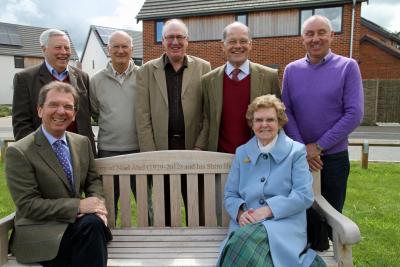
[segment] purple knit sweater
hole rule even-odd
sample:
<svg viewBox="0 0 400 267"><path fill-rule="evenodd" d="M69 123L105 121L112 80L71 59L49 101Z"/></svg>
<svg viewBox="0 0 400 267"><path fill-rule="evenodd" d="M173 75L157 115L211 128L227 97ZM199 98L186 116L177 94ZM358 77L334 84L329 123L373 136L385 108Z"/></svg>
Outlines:
<svg viewBox="0 0 400 267"><path fill-rule="evenodd" d="M286 67L283 80L282 99L286 107L286 111L289 121L285 127L285 131L288 136L295 140L305 144L313 143L317 143L324 148L324 154L331 154L346 150L348 145L348 136L361 122L363 115L364 102L362 82L359 68L356 61L345 57L330 53L323 62L314 65L308 62L306 57L291 63Z"/></svg>

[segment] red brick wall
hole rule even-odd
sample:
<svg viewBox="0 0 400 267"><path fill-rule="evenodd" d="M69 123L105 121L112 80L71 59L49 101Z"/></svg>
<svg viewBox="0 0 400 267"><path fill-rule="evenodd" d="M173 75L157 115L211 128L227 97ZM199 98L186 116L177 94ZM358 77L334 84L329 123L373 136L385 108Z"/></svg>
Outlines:
<svg viewBox="0 0 400 267"><path fill-rule="evenodd" d="M380 48L366 41L360 44L360 67L363 79L400 79L400 59L386 52ZM380 41L384 42L388 45L392 45L392 42L380 34L364 26L361 26L361 36L368 35L373 37Z"/></svg>
<svg viewBox="0 0 400 267"><path fill-rule="evenodd" d="M362 79L400 79L400 59L395 57L374 45L369 42L363 42L361 45L360 64L360 68L362 75Z"/></svg>
<svg viewBox="0 0 400 267"><path fill-rule="evenodd" d="M258 38L253 39L253 48L249 58L253 61L264 65L271 64L278 64L281 78L284 69L287 64L305 55L305 50L301 42L301 36L288 36L286 37L280 37ZM207 60L211 63L213 68L217 67L225 63L225 59L221 47L221 42L217 41L204 41L199 42L189 42L188 54L200 57ZM351 12L352 8L351 4L346 4L343 9L343 31L336 36L332 45L332 51L339 55L349 56L351 20ZM143 34L144 62L158 57L162 54L162 49L161 45L155 43L155 21L143 21ZM361 27L360 24L360 18L361 4L357 4L354 36L353 57L359 60L359 44Z"/></svg>

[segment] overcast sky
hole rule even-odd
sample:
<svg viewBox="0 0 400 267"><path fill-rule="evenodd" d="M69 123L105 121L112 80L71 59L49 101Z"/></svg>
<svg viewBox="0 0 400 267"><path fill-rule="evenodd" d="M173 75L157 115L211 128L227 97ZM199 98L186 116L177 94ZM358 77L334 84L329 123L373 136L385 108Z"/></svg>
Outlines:
<svg viewBox="0 0 400 267"><path fill-rule="evenodd" d="M90 25L106 26L110 27L127 29L142 30L142 23L137 24L135 17L145 0L71 0L67 1L51 0L0 0L0 21L3 22L34 26L64 29L68 31L77 50L79 55L83 49L84 44L86 40ZM369 5L363 2L362 11L362 16L391 31L400 31L400 0L369 0Z"/></svg>

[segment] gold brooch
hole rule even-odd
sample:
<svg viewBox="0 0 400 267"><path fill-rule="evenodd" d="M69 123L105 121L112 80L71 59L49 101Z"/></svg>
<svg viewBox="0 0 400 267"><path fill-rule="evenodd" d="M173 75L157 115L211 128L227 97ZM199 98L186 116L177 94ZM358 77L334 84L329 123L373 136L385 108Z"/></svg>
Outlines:
<svg viewBox="0 0 400 267"><path fill-rule="evenodd" d="M250 163L251 162L249 158L246 158L242 161L245 163Z"/></svg>

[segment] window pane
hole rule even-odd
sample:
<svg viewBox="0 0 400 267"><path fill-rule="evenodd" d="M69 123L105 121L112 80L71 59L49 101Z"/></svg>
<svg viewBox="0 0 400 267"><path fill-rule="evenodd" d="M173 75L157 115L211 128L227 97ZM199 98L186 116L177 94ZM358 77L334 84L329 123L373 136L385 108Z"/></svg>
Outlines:
<svg viewBox="0 0 400 267"><path fill-rule="evenodd" d="M301 22L300 26L301 28L305 20L312 16L313 10L301 10ZM302 34L302 29L300 29L300 34Z"/></svg>
<svg viewBox="0 0 400 267"><path fill-rule="evenodd" d="M322 15L326 17L331 21L332 27L335 32L341 32L342 30L342 7L331 7L333 8L329 8L315 9L315 14Z"/></svg>
<svg viewBox="0 0 400 267"><path fill-rule="evenodd" d="M236 21L243 23L245 25L247 25L247 15L245 14L240 14L242 15L237 15L236 17Z"/></svg>
<svg viewBox="0 0 400 267"><path fill-rule="evenodd" d="M15 68L24 68L24 57L14 56L14 64Z"/></svg>
<svg viewBox="0 0 400 267"><path fill-rule="evenodd" d="M162 30L164 23L163 21L157 21L156 24L156 42L161 42L162 40Z"/></svg>
<svg viewBox="0 0 400 267"><path fill-rule="evenodd" d="M261 37L284 36L298 35L299 23L299 11L295 9L289 9L287 10L280 10L272 11L258 12L249 16L249 28L253 30L253 37Z"/></svg>

